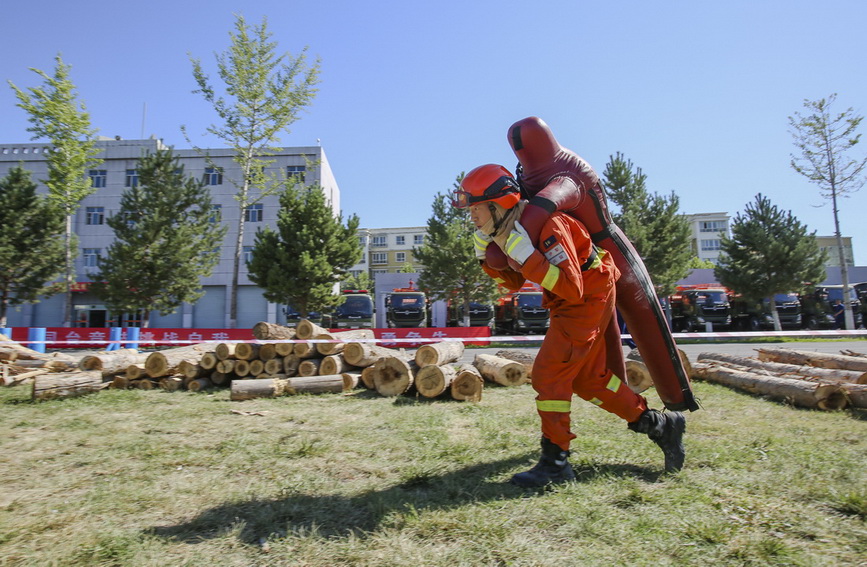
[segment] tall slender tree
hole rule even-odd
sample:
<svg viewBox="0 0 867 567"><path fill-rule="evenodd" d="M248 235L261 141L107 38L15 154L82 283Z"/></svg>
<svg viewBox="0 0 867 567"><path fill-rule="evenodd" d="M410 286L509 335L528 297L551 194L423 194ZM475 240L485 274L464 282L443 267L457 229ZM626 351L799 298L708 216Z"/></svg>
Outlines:
<svg viewBox="0 0 867 567"><path fill-rule="evenodd" d="M296 184L287 187L280 195L280 207L275 230L270 227L257 231L251 259L247 264L250 280L263 289L265 298L275 303L293 306L304 318L312 311L328 312L339 303L340 297L335 293L337 284L345 279L349 268L360 260L362 250L357 235L359 220L356 215L350 216L344 224L341 216L335 217L327 203L321 187Z"/></svg>
<svg viewBox="0 0 867 567"><path fill-rule="evenodd" d="M64 212L46 198L37 194L37 184L31 180L29 172L19 166L10 170L5 178L0 179L0 268L0 327L6 327L8 307L38 301L39 296L58 292L57 287L47 285L62 273L64 254Z"/></svg>
<svg viewBox="0 0 867 567"><path fill-rule="evenodd" d="M65 64L59 54L55 57L56 64L53 76L37 69L30 69L44 79L44 86L31 88L26 92L9 82L19 101L17 105L28 113L31 125L27 130L33 134L32 140L47 139L53 146L47 156L48 168L48 179L44 180L49 190L49 196L66 214L66 226L64 235L65 249L65 278L64 283L65 301L63 326L71 326L72 316L72 286L75 276L73 260L77 255L72 227L72 220L83 199L95 191L85 173L87 169L97 166L102 161L95 158L99 151L96 147L96 130L91 128L90 119L83 102L79 102L74 85L70 79L70 66Z"/></svg>
<svg viewBox="0 0 867 567"><path fill-rule="evenodd" d="M831 200L844 297L849 297L850 291L847 262L845 257L839 219L839 199L861 188L865 182L864 168L867 163L867 157L856 159L849 157L849 151L859 143L861 135L857 130L863 117L854 113L851 107L842 112L832 113L830 108L836 100L836 93L828 97L813 101L804 99L803 105L806 110L804 114L798 112L789 117L790 131L800 155L792 154L790 163L793 169L817 185L823 198ZM851 302L844 300L846 329L854 329L854 319Z"/></svg>
<svg viewBox="0 0 867 567"><path fill-rule="evenodd" d="M732 238L723 238L721 245L722 253L714 272L720 283L752 301L768 299L775 330L781 330L774 294L789 293L802 288L804 282L819 282L825 279L825 253L819 249L815 239L815 232L808 233L807 227L789 212L781 210L761 194L757 194L755 202L747 204L744 214L738 213L732 224Z"/></svg>
<svg viewBox="0 0 867 567"><path fill-rule="evenodd" d="M277 43L271 41L265 17L260 26L250 27L240 14L236 19L234 33L230 33L231 44L227 51L216 55L218 73L223 85L223 94L218 93L199 60L191 57L194 78L199 86L195 93L200 93L212 106L223 124L210 126L207 131L229 145L235 152L234 159L241 169L241 179L229 179L237 188L235 196L240 211L236 234L230 295L230 311L227 324L231 329L237 325L238 285L245 229L245 210L263 197L280 191L286 175L269 174L267 166L274 161L268 157L274 155L281 131L289 133L289 126L297 120L299 112L310 104L317 91L319 60L308 67L305 47L297 58L288 53L276 54Z"/></svg>
<svg viewBox="0 0 867 567"><path fill-rule="evenodd" d="M186 176L183 167L171 150L159 150L144 156L138 162L139 184L124 191L118 212L107 219L107 223L114 231L116 239L109 247L92 279L94 293L100 297L114 314L141 311L142 327L148 327L152 310L157 310L163 315L175 312L183 302L191 303L203 296L201 278L210 276L219 259L219 246L227 229L215 219L209 190L202 181Z"/></svg>
<svg viewBox="0 0 867 567"><path fill-rule="evenodd" d="M414 256L424 267L418 279L418 287L437 300L450 300L464 306L464 325L469 326L469 306L471 302L490 303L499 295L496 283L482 270L479 262L474 253L473 236L475 228L470 219L469 209L458 209L452 206L449 198L439 192L435 197L432 206L432 216L428 219L426 239L422 246L413 249ZM461 173L453 184L455 188L459 187L463 177Z"/></svg>

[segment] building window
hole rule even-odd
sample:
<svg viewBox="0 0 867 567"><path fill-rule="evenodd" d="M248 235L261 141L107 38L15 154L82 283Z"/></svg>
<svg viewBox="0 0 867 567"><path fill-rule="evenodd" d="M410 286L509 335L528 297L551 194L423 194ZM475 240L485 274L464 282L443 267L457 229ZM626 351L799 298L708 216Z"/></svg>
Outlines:
<svg viewBox="0 0 867 567"><path fill-rule="evenodd" d="M396 263L405 263L406 261L406 253L404 252L397 252L395 255L395 259Z"/></svg>
<svg viewBox="0 0 867 567"><path fill-rule="evenodd" d="M371 264L387 264L387 253L381 252L377 253L371 253Z"/></svg>
<svg viewBox="0 0 867 567"><path fill-rule="evenodd" d="M206 185L221 185L223 181L222 174L222 168L212 167L206 167L203 177L203 183Z"/></svg>
<svg viewBox="0 0 867 567"><path fill-rule="evenodd" d="M137 187L139 181L139 177L138 173L136 169L126 169L125 187Z"/></svg>
<svg viewBox="0 0 867 567"><path fill-rule="evenodd" d="M89 170L89 176L91 180L91 187L96 188L102 188L106 187L107 175L107 170L97 170Z"/></svg>
<svg viewBox="0 0 867 567"><path fill-rule="evenodd" d="M700 232L722 232L726 231L726 221L700 221Z"/></svg>
<svg viewBox="0 0 867 567"><path fill-rule="evenodd" d="M387 236L383 235L379 235L377 236L373 236L372 239L371 246L376 247L385 247L387 244Z"/></svg>
<svg viewBox="0 0 867 567"><path fill-rule="evenodd" d="M367 261L367 259L365 255L363 253L358 263L361 264L365 264Z"/></svg>
<svg viewBox="0 0 867 567"><path fill-rule="evenodd" d="M380 269L378 270L371 270L371 274L373 275L378 274L384 274L388 273L388 270L386 269Z"/></svg>
<svg viewBox="0 0 867 567"><path fill-rule="evenodd" d="M253 257L253 246L243 246L243 260L245 264L251 262Z"/></svg>
<svg viewBox="0 0 867 567"><path fill-rule="evenodd" d="M100 225L104 224L104 207L86 207L86 225Z"/></svg>
<svg viewBox="0 0 867 567"><path fill-rule="evenodd" d="M263 218L263 204L259 203L246 207L245 212L245 222L262 222Z"/></svg>
<svg viewBox="0 0 867 567"><path fill-rule="evenodd" d="M83 248L82 258L85 267L98 267L100 258L101 249L97 248Z"/></svg>
<svg viewBox="0 0 867 567"><path fill-rule="evenodd" d="M701 242L701 251L719 251L721 248L721 240L717 239L702 239Z"/></svg>
<svg viewBox="0 0 867 567"><path fill-rule="evenodd" d="M396 236L396 245L401 246L405 245L405 236L401 235L397 235L399 236Z"/></svg>
<svg viewBox="0 0 867 567"><path fill-rule="evenodd" d="M424 243L424 235L422 234L416 234L413 241L414 245L423 245Z"/></svg>
<svg viewBox="0 0 867 567"><path fill-rule="evenodd" d="M287 179L293 180L297 183L304 183L306 178L306 166L302 165L291 165L287 167Z"/></svg>
<svg viewBox="0 0 867 567"><path fill-rule="evenodd" d="M212 204L211 214L209 218L209 222L214 223L220 222L222 218L222 204Z"/></svg>

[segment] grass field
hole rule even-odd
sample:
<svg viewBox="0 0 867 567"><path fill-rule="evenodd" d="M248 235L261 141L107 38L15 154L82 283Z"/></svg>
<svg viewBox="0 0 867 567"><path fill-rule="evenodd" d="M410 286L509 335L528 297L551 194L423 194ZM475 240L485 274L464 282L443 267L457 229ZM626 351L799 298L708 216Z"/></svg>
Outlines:
<svg viewBox="0 0 867 567"><path fill-rule="evenodd" d="M630 432L620 420L580 400L574 404L573 427L578 436L572 451L578 481L547 491L524 491L506 483L511 475L534 463L538 455L538 424L531 386L487 388L480 404L381 397L367 392L231 402L227 389L209 392L107 391L77 399L32 403L27 386L0 390L0 483L0 565L167 566L303 566L770 565L867 565L867 415L853 411L825 412L797 409L705 383L694 384L704 409L688 416L686 468L675 476L662 475L662 452L644 436ZM651 389L650 404L660 407Z"/></svg>

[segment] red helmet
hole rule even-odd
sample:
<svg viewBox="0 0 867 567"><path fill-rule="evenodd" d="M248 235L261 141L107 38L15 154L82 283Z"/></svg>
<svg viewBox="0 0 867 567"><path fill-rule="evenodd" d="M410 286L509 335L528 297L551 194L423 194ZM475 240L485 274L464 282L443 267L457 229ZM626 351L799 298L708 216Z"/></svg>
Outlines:
<svg viewBox="0 0 867 567"><path fill-rule="evenodd" d="M461 183L460 188L455 191L452 202L456 208L464 208L477 203L490 201L497 203L506 209L511 209L520 201L520 187L510 171L501 165L493 164L487 164L475 168L466 175Z"/></svg>

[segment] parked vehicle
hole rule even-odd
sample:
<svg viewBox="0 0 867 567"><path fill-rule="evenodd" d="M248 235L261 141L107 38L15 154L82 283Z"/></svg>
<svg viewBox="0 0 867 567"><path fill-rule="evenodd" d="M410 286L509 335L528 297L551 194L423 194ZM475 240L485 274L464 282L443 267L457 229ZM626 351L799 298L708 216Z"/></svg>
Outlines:
<svg viewBox="0 0 867 567"><path fill-rule="evenodd" d="M858 295L857 289L853 286L849 286L849 303L852 308L855 328L861 327L863 323L862 307L862 303ZM828 291L828 299L831 305L832 313L836 302L843 302L843 285L828 285L823 287ZM834 325L841 327L841 325Z"/></svg>
<svg viewBox="0 0 867 567"><path fill-rule="evenodd" d="M813 330L820 329L832 329L839 326L836 320L834 306L835 302L843 300L843 290L841 285L814 286L801 295L801 303L803 314L803 324L805 328ZM853 309L854 320L856 328L862 325L863 319L861 312L861 303L858 299L856 289L851 287L849 301Z"/></svg>
<svg viewBox="0 0 867 567"><path fill-rule="evenodd" d="M408 288L394 288L392 292L387 295L385 299L387 326L391 328L428 327L428 304L426 294L413 286L411 281Z"/></svg>
<svg viewBox="0 0 867 567"><path fill-rule="evenodd" d="M365 328L372 329L375 327L374 318L374 303L373 299L367 290L342 290L343 302L337 306L331 316L331 327L338 329L358 329Z"/></svg>
<svg viewBox="0 0 867 567"><path fill-rule="evenodd" d="M758 301L751 301L737 294L730 296L730 302L732 318L732 326L738 329L751 331L774 330L774 325L769 301L766 297ZM781 293L774 296L777 312L782 329L800 329L802 325L801 303L797 293Z"/></svg>
<svg viewBox="0 0 867 567"><path fill-rule="evenodd" d="M469 326L474 327L493 327L494 323L494 309L492 305L475 302L470 302L469 307ZM462 302L454 301L449 301L447 306L448 312L447 326L452 327L465 326L465 317L467 310L465 306Z"/></svg>
<svg viewBox="0 0 867 567"><path fill-rule="evenodd" d="M706 329L706 323L711 323L713 329L729 327L732 323L731 308L729 301L729 290L716 284L696 284L685 286L677 286L677 292L669 298L672 321L672 328L674 332L688 332Z"/></svg>
<svg viewBox="0 0 867 567"><path fill-rule="evenodd" d="M301 318L300 312L290 305L287 305L284 309L284 313L286 316L286 326L291 327L296 327ZM322 315L318 312L309 312L306 319L318 325L322 324Z"/></svg>
<svg viewBox="0 0 867 567"><path fill-rule="evenodd" d="M540 287L535 284L528 284L519 290L506 294L499 299L496 307L495 324L495 332L509 334L526 334L539 333L544 334L548 329L550 322L550 314L548 309L542 307L542 301L543 295Z"/></svg>

